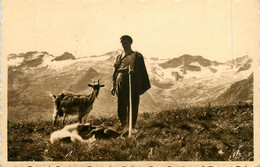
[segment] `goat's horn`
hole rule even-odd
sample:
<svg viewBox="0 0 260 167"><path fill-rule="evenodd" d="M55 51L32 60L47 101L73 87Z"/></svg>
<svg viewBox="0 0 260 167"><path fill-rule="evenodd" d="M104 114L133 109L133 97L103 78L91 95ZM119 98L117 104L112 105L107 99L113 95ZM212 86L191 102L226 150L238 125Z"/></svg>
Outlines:
<svg viewBox="0 0 260 167"><path fill-rule="evenodd" d="M101 84L99 83L100 79L98 79L98 84Z"/></svg>

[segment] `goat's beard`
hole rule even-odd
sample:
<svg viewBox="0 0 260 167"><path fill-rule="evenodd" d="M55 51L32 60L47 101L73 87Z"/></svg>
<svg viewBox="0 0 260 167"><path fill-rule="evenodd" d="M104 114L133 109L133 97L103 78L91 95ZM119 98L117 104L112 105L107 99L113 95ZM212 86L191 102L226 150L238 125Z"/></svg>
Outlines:
<svg viewBox="0 0 260 167"><path fill-rule="evenodd" d="M95 95L98 100L99 91L97 91L96 90Z"/></svg>

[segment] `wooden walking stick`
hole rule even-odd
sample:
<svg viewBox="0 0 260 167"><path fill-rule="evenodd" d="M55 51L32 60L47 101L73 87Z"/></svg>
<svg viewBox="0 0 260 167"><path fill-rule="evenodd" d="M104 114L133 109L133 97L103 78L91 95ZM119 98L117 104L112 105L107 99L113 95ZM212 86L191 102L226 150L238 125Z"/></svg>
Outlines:
<svg viewBox="0 0 260 167"><path fill-rule="evenodd" d="M129 67L129 130L128 137L131 137L132 131L132 94L131 89L132 91L131 82L131 73L130 64Z"/></svg>

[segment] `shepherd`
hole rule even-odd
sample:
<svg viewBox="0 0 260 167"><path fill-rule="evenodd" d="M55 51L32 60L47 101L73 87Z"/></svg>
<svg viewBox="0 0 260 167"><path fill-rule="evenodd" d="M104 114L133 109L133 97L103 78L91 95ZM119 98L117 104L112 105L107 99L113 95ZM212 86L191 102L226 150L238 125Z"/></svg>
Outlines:
<svg viewBox="0 0 260 167"><path fill-rule="evenodd" d="M129 126L129 133L131 136L131 128L133 133L137 132L135 127L137 120L138 111L140 96L143 94L151 87L148 74L145 65L144 59L141 53L137 52L138 51L133 51L131 46L133 42L132 37L125 35L120 38L120 41L124 50L122 53L117 56L114 66L115 69L113 75L113 86L110 93L114 96L116 93L118 100L118 106L117 110L119 119L121 124L120 128L124 133L127 129L127 123Z"/></svg>

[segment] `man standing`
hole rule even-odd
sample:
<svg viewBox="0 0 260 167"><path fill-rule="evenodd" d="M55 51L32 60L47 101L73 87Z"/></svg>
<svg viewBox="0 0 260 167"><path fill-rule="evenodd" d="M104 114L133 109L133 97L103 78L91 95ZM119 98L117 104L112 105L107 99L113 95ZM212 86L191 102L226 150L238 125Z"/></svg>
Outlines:
<svg viewBox="0 0 260 167"><path fill-rule="evenodd" d="M111 92L113 96L116 94L118 98L118 115L121 125L121 129L126 129L128 121L129 115L129 76L131 73L131 83L132 117L132 128L134 128L136 124L138 112L139 100L140 95L144 93L151 87L148 75L142 54L139 53L132 50L131 46L133 42L132 38L127 35L123 35L120 39L122 46L124 50L123 53L117 56L114 66L115 68L113 76L113 86Z"/></svg>

